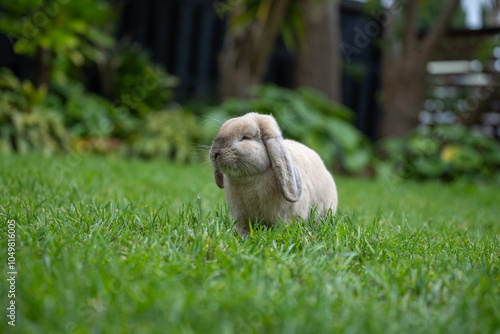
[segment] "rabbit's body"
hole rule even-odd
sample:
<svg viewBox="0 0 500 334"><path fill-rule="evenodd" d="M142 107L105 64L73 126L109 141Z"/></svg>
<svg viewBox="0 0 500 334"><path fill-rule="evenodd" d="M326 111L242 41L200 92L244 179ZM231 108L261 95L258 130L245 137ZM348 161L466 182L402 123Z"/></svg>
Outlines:
<svg viewBox="0 0 500 334"><path fill-rule="evenodd" d="M334 213L337 207L337 191L333 179L319 156L312 150L300 143L290 140L283 140L278 125L272 116L250 113L244 116L230 120L223 125L212 146L210 156L215 168L215 179L219 187L224 188L231 215L237 220L236 229L242 235L249 233L249 221L271 226L281 221L288 223L296 218L308 219L311 213L322 216L330 210Z"/></svg>

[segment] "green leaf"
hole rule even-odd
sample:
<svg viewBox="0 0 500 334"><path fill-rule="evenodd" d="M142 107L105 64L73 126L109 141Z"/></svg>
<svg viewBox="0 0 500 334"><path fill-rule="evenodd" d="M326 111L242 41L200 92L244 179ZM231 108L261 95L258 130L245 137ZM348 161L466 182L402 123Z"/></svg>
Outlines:
<svg viewBox="0 0 500 334"><path fill-rule="evenodd" d="M36 45L29 40L23 39L19 39L14 45L14 52L18 54L21 54L32 55L35 53L36 49Z"/></svg>
<svg viewBox="0 0 500 334"><path fill-rule="evenodd" d="M49 31L47 35L51 42L52 48L57 52L65 52L66 50L70 50L74 49L80 45L80 39L75 35L70 32L65 31L60 29L54 29Z"/></svg>
<svg viewBox="0 0 500 334"><path fill-rule="evenodd" d="M87 37L94 43L100 46L105 47L112 47L114 44L114 38L111 36L102 31L102 30L91 27L90 26L87 33Z"/></svg>
<svg viewBox="0 0 500 334"><path fill-rule="evenodd" d="M344 167L351 173L358 173L364 170L369 165L371 160L372 154L371 150L367 148L361 148L351 153L347 154L343 158Z"/></svg>
<svg viewBox="0 0 500 334"><path fill-rule="evenodd" d="M483 161L482 156L472 148L468 147L462 147L464 146L458 148L453 156L451 163L454 167L463 170L474 170L480 167Z"/></svg>
<svg viewBox="0 0 500 334"><path fill-rule="evenodd" d="M361 136L358 130L352 125L340 119L329 119L325 125L329 135L343 148L348 152L352 152L356 150L361 140Z"/></svg>
<svg viewBox="0 0 500 334"><path fill-rule="evenodd" d="M420 158L413 162L415 168L420 174L430 178L440 177L446 170L446 166L437 156L430 158Z"/></svg>
<svg viewBox="0 0 500 334"><path fill-rule="evenodd" d="M84 33L88 28L89 27L87 23L83 20L77 19L73 19L67 23L68 28L77 33Z"/></svg>
<svg viewBox="0 0 500 334"><path fill-rule="evenodd" d="M412 152L418 155L430 155L435 154L439 151L439 146L436 140L434 139L429 138L425 137L414 137L409 140L409 147L411 151Z"/></svg>
<svg viewBox="0 0 500 334"><path fill-rule="evenodd" d="M82 53L75 50L69 52L69 56L72 61L75 65L79 67L83 65L85 60L85 59Z"/></svg>

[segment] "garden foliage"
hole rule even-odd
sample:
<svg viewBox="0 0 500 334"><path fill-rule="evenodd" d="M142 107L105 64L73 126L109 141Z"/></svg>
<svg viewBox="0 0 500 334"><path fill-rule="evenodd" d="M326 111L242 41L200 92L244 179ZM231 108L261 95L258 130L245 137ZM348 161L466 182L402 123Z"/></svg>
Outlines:
<svg viewBox="0 0 500 334"><path fill-rule="evenodd" d="M451 180L463 177L471 179L495 179L500 182L500 144L479 131L473 131L462 125L447 125L424 126L417 129L408 138L395 138L383 140L379 144L382 158L379 166L381 170L389 171L402 177L421 180L437 178L444 180Z"/></svg>
<svg viewBox="0 0 500 334"><path fill-rule="evenodd" d="M180 162L191 161L196 154L194 147L203 132L194 115L172 103L173 92L177 79L160 66L154 64L146 51L139 46L125 41L115 41L111 34L115 26L114 9L110 2L94 0L56 1L47 4L34 0L27 0L20 3L3 5L0 23L0 31L12 37L14 50L17 54L35 57L36 73L34 80L38 88L29 81L22 83L6 70L0 73L2 91L0 113L3 121L1 131L1 151L40 152L51 153L70 150L108 153L118 151L124 154L147 158L162 157ZM88 68L96 70L104 97L87 91L84 84Z"/></svg>
<svg viewBox="0 0 500 334"><path fill-rule="evenodd" d="M49 154L68 148L69 142L69 134L65 126L63 117L59 113L48 107L45 101L47 95L47 91L44 87L40 88L36 88L31 82L27 81L22 82L8 70L4 69L0 69L0 152L6 153L15 151L23 153L34 151Z"/></svg>
<svg viewBox="0 0 500 334"><path fill-rule="evenodd" d="M202 161L200 155L201 151L195 148L205 142L207 138L198 120L194 114L178 106L176 109L173 108L166 110L149 113L141 124L140 128L136 129L130 148L130 154L148 159L157 158L170 160L178 163L197 162Z"/></svg>
<svg viewBox="0 0 500 334"><path fill-rule="evenodd" d="M164 68L153 63L149 54L137 44L122 42L112 49L108 62L112 64L111 79L112 91L110 95L117 103L129 109L133 115L142 118L146 117L149 112L153 112L161 110L167 107L167 103L173 99L173 90L177 84L177 78L167 73Z"/></svg>
<svg viewBox="0 0 500 334"><path fill-rule="evenodd" d="M24 1L2 2L2 16L0 20L0 30L14 39L14 50L17 54L35 56L38 62L37 73L48 72L52 78L64 80L71 71L85 65L87 60L97 63L105 61L106 49L113 46L115 40L112 36L113 10L110 2L97 0L80 0L44 2L37 0L22 0ZM37 82L47 84L50 79L45 78L44 82Z"/></svg>

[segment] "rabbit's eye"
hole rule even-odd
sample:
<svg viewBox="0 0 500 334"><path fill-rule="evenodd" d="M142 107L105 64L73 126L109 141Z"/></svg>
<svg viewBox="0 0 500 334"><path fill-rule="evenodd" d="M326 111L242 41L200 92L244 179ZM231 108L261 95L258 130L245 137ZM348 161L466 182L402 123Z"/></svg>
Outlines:
<svg viewBox="0 0 500 334"><path fill-rule="evenodd" d="M253 139L249 136L244 136L242 137L241 137L240 141L249 140Z"/></svg>

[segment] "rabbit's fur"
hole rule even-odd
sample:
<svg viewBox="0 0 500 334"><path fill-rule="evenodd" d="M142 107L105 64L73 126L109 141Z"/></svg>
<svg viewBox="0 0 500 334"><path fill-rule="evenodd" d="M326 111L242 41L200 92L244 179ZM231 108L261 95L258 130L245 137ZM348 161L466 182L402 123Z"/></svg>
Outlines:
<svg viewBox="0 0 500 334"><path fill-rule="evenodd" d="M255 113L249 113L243 116L231 119L224 123L213 142L210 152L210 159L214 167L214 176L217 185L225 190L225 195L232 217L237 221L235 228L242 235L249 233L249 220L254 224L259 223L271 226L283 221L287 223L296 218L308 219L311 213L323 216L330 210L335 213L338 201L336 186L333 179L318 154L299 142L283 139L278 124L272 116Z"/></svg>

